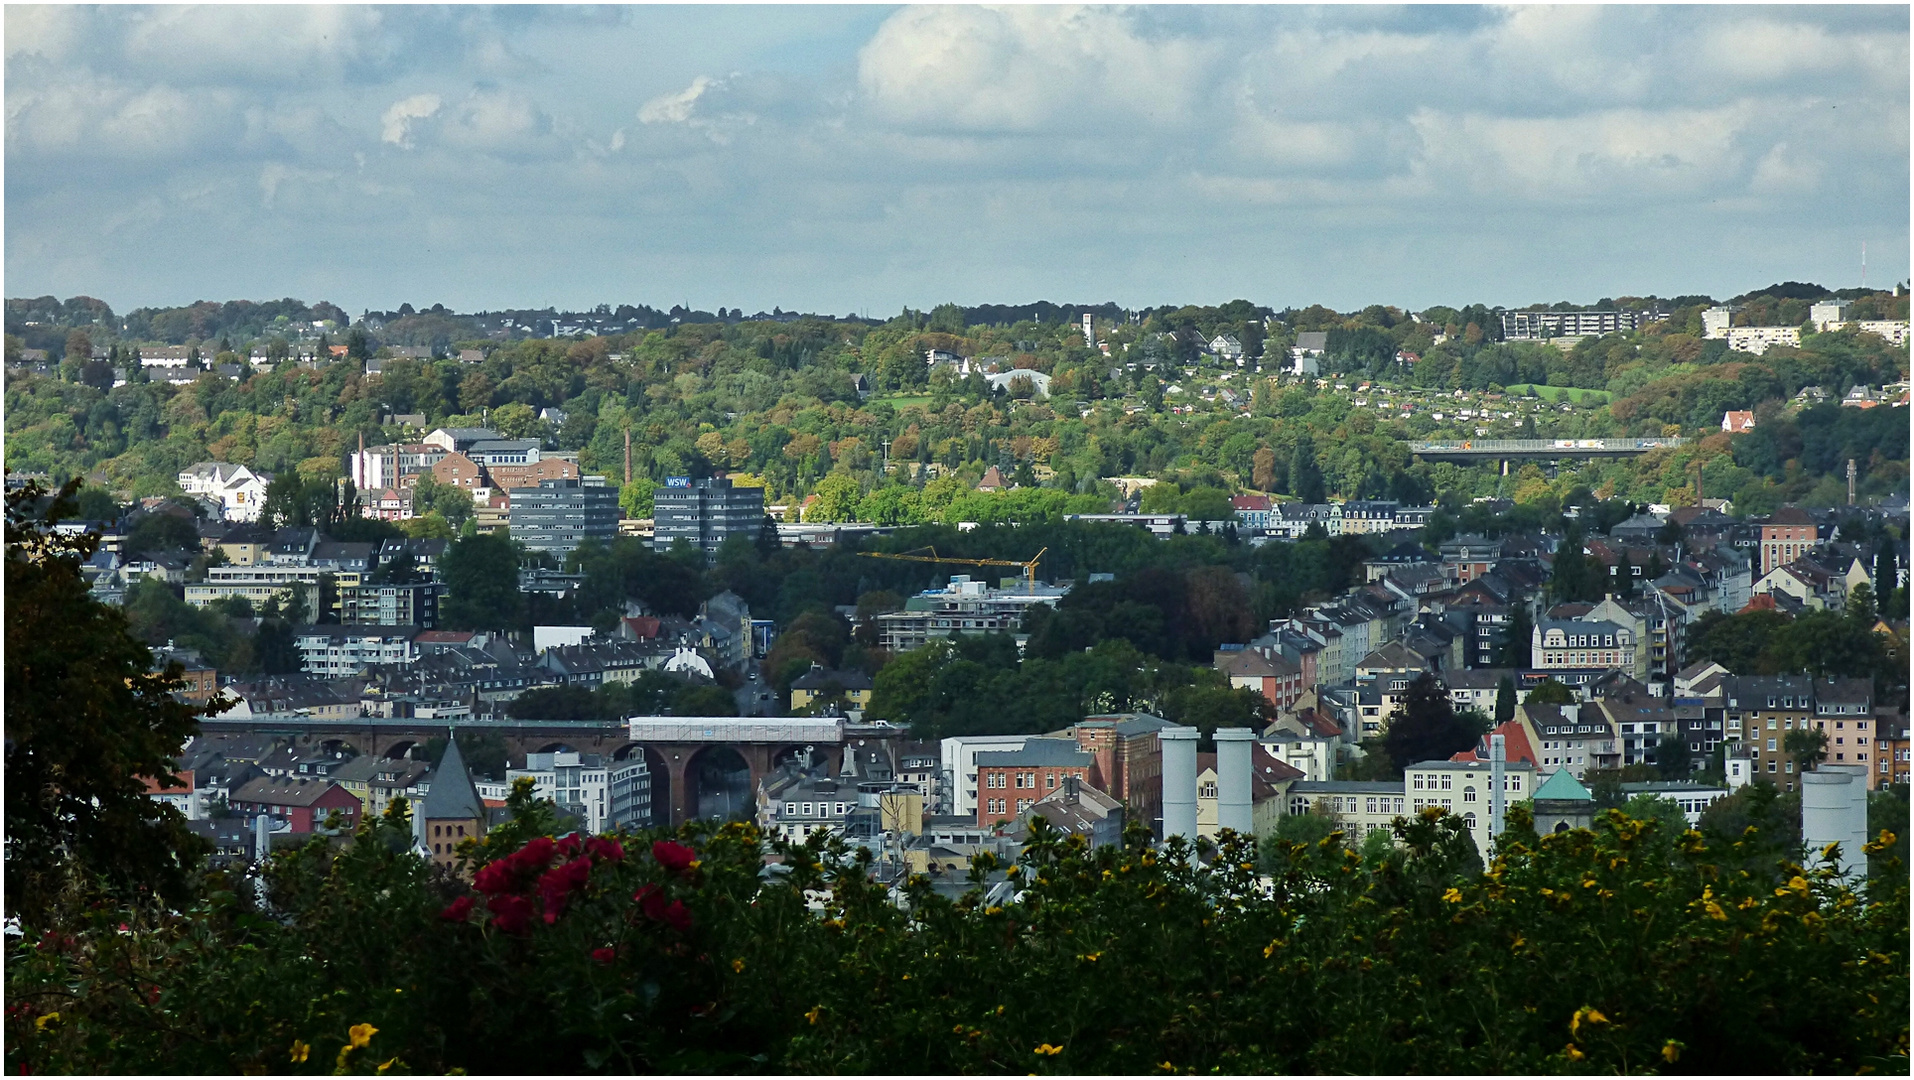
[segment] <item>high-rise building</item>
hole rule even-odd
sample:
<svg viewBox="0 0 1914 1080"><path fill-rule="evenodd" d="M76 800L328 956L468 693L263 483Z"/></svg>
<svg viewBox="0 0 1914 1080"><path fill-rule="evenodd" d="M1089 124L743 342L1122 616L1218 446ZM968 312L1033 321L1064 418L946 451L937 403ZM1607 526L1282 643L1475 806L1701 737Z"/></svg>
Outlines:
<svg viewBox="0 0 1914 1080"><path fill-rule="evenodd" d="M762 487L733 487L729 479L693 479L686 477L671 477L654 494L654 547L663 551L679 538L702 550L712 559L723 542L735 535L755 540L763 527L765 515Z"/></svg>
<svg viewBox="0 0 1914 1080"><path fill-rule="evenodd" d="M512 538L524 544L528 550L570 553L587 536L606 542L617 535L619 515L618 491L604 483L603 477L585 477L581 479L544 479L535 487L515 488L510 491L509 525Z"/></svg>

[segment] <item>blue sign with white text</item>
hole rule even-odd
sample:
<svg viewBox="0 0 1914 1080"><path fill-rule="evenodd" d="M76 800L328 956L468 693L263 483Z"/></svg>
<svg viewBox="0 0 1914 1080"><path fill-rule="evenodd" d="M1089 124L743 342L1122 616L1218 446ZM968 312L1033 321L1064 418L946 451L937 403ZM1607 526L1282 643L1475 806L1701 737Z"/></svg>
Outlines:
<svg viewBox="0 0 1914 1080"><path fill-rule="evenodd" d="M674 476L666 478L665 485L670 488L689 488L691 485L691 478L687 476Z"/></svg>

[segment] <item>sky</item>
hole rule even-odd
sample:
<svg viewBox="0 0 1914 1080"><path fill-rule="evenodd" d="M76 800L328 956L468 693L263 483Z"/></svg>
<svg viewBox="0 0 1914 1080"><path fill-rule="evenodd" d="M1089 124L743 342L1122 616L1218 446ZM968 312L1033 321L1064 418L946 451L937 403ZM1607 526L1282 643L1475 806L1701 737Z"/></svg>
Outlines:
<svg viewBox="0 0 1914 1080"><path fill-rule="evenodd" d="M1274 307L1589 302L1622 295L1736 294L1783 279L1854 285L1889 285L1909 276L1909 9L1905 7L804 7L7 7L5 29L4 295L95 295L117 309L239 298L329 300L351 312L443 303L456 310L634 303L888 315L943 303L1219 303L1239 297Z"/></svg>

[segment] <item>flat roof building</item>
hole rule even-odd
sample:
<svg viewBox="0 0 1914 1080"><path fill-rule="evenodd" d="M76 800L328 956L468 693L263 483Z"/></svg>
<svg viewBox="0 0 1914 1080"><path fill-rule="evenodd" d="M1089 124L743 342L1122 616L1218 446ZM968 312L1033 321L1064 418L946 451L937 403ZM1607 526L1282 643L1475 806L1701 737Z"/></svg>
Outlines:
<svg viewBox="0 0 1914 1080"><path fill-rule="evenodd" d="M664 550L679 538L704 552L712 560L724 542L735 535L755 540L764 527L765 512L762 487L734 487L727 478L691 480L687 477L672 477L654 491L654 548Z"/></svg>
<svg viewBox="0 0 1914 1080"><path fill-rule="evenodd" d="M512 539L522 542L528 550L569 553L587 536L606 542L617 535L619 515L618 492L605 484L602 478L588 477L580 479L542 479L536 487L515 488L510 491L509 525Z"/></svg>

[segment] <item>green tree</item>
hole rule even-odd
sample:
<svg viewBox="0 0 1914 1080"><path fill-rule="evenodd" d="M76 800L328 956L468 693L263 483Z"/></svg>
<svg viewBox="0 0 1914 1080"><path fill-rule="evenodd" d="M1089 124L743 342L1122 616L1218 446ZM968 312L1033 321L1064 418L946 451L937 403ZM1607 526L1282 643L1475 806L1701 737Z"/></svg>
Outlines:
<svg viewBox="0 0 1914 1080"><path fill-rule="evenodd" d="M1322 471L1318 462L1313 439L1305 432L1297 437L1290 460L1289 475L1290 493L1304 503L1319 503L1324 501L1326 493Z"/></svg>
<svg viewBox="0 0 1914 1080"><path fill-rule="evenodd" d="M1655 762L1657 771L1663 779L1674 781L1687 780L1693 770L1692 757L1686 741L1679 733L1664 736L1657 745Z"/></svg>
<svg viewBox="0 0 1914 1080"><path fill-rule="evenodd" d="M1457 752L1473 748L1486 729L1479 713L1457 715L1448 692L1433 675L1425 673L1411 682L1397 710L1389 718L1383 741L1388 756L1398 771L1426 760L1445 760Z"/></svg>
<svg viewBox="0 0 1914 1080"><path fill-rule="evenodd" d="M461 537L449 544L441 560L440 572L448 588L441 615L448 626L463 629L500 629L517 625L520 603L517 574L520 560L518 545L502 532Z"/></svg>
<svg viewBox="0 0 1914 1080"><path fill-rule="evenodd" d="M1526 604L1518 602L1511 606L1508 623L1500 636L1494 660L1494 666L1524 670L1533 667L1532 652L1533 624Z"/></svg>
<svg viewBox="0 0 1914 1080"><path fill-rule="evenodd" d="M145 780L174 783L175 754L195 731L201 710L171 696L184 685L177 664L155 674L149 649L130 635L124 615L93 600L77 568L97 544L97 536L67 537L53 531L54 522L74 511L72 481L42 510L45 489L31 483L7 494L6 567L6 906L30 927L44 926L70 885L83 895L98 887L122 901L149 892L183 904L200 847L177 811L146 796Z"/></svg>
<svg viewBox="0 0 1914 1080"><path fill-rule="evenodd" d="M1825 732L1814 729L1801 729L1785 733L1783 740L1783 749L1794 761L1799 772L1807 772L1827 759L1829 739Z"/></svg>
<svg viewBox="0 0 1914 1080"><path fill-rule="evenodd" d="M1498 683L1494 717L1494 723L1498 726L1514 719L1517 707L1517 694L1513 676L1504 676Z"/></svg>
<svg viewBox="0 0 1914 1080"><path fill-rule="evenodd" d="M1524 704L1533 705L1570 705L1575 703L1577 699L1573 690L1553 678L1545 680L1529 692L1524 700Z"/></svg>

